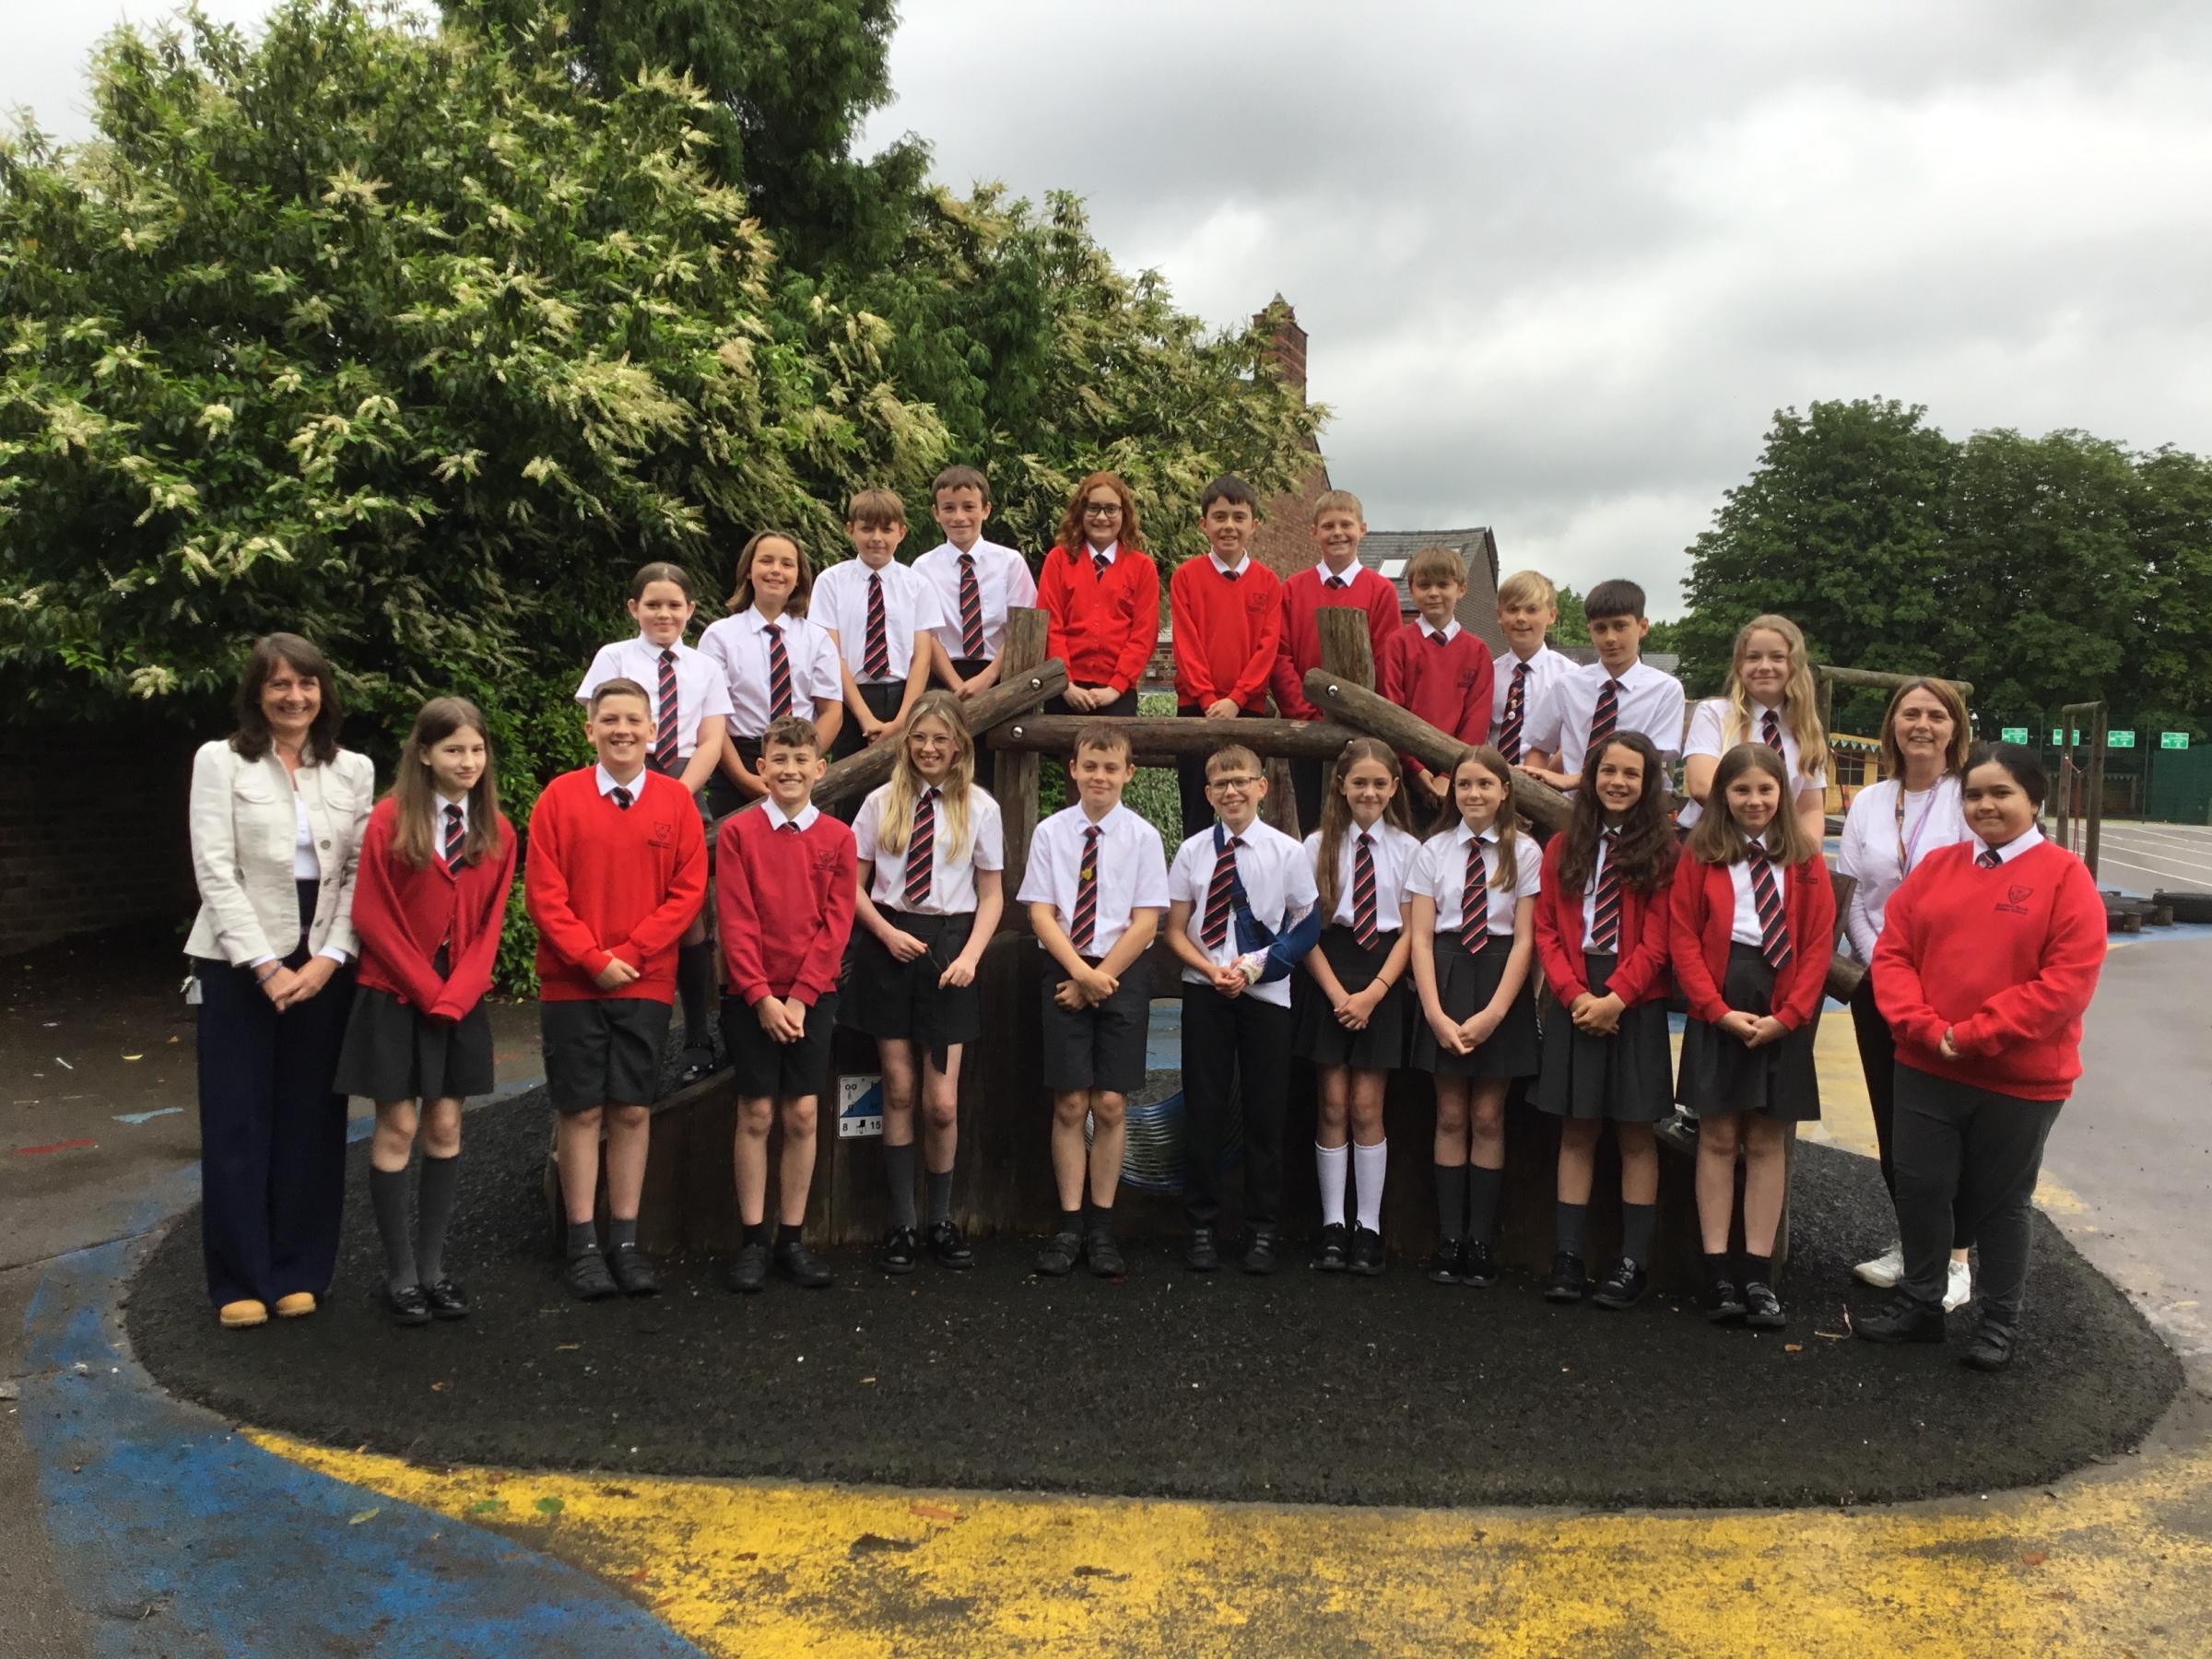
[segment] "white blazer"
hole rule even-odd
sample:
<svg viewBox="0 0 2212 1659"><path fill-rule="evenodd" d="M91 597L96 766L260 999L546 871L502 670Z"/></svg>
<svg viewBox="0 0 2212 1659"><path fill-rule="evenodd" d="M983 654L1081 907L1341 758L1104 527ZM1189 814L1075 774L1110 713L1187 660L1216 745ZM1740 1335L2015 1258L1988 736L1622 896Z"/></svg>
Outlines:
<svg viewBox="0 0 2212 1659"><path fill-rule="evenodd" d="M185 947L187 954L242 966L260 959L288 957L298 946L299 901L293 868L297 828L290 779L273 750L257 762L245 760L223 738L204 744L195 755L190 794L190 840L201 907ZM342 750L327 768L305 759L296 773L324 873L308 939L311 953L333 947L357 958L359 949L351 921L359 846L374 802L374 766L366 755Z"/></svg>

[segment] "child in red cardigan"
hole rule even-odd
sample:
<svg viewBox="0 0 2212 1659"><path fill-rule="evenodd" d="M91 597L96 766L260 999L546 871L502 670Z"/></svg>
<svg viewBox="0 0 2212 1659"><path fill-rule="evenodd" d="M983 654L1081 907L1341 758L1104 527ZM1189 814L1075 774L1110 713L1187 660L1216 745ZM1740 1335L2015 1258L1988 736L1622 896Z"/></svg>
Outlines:
<svg viewBox="0 0 2212 1659"><path fill-rule="evenodd" d="M489 986L516 860L516 838L500 808L484 718L474 705L458 698L436 698L424 704L403 749L393 791L373 809L360 848L352 918L361 947L357 989L334 1088L376 1103L369 1187L387 1266L383 1308L394 1324L416 1325L468 1315L466 1294L444 1271L442 1253L454 1198L464 1098L494 1087L492 1040L482 1000ZM406 1171L419 1124L423 1144L417 1229L409 1234Z"/></svg>
<svg viewBox="0 0 2212 1659"><path fill-rule="evenodd" d="M1143 549L1137 507L1125 483L1112 472L1095 472L1085 477L1070 499L1060 526L1058 542L1041 562L1037 600L1048 616L1047 655L1059 658L1069 671L1067 690L1046 704L1048 712L1127 717L1137 712L1137 688L1158 641L1159 585L1157 568Z"/></svg>
<svg viewBox="0 0 2212 1659"><path fill-rule="evenodd" d="M1381 694L1471 748L1488 742L1494 672L1489 647L1455 620L1456 608L1467 591L1465 569L1460 555L1447 547L1421 547L1407 566L1406 580L1419 614L1390 637L1376 666ZM1448 771L1432 771L1412 754L1402 755L1410 795L1424 805L1420 816L1441 823L1451 805L1452 777Z"/></svg>
<svg viewBox="0 0 2212 1659"><path fill-rule="evenodd" d="M852 829L811 805L810 792L826 769L813 724L788 716L771 723L762 735L759 774L768 790L762 801L724 819L717 841L717 911L727 973L722 1026L739 1103L733 1158L745 1243L724 1275L729 1288L748 1294L763 1288L771 1261L766 1217L767 1135L779 1119L782 1129L778 1191L780 1220L771 1258L777 1272L803 1288L825 1288L832 1276L801 1239L815 1160L818 1098L827 1087L841 967L853 920L857 888L856 843Z"/></svg>
<svg viewBox="0 0 2212 1659"><path fill-rule="evenodd" d="M1780 753L1762 743L1742 743L1720 759L1704 814L1683 849L1673 888L1670 948L1674 974L1689 1006L1677 1099L1700 1120L1696 1182L1709 1285L1706 1312L1714 1324L1740 1320L1761 1330L1783 1328L1787 1318L1772 1287L1771 1253L1786 1189L1786 1123L1818 1119L1819 1104L1810 1023L1821 999L1836 921L1832 888L1818 848L1786 806L1793 788ZM1745 1154L1744 1258L1740 1285L1729 1268L1728 1250L1735 1212L1735 1162L1739 1145Z"/></svg>
<svg viewBox="0 0 2212 1659"><path fill-rule="evenodd" d="M1584 1267L1584 1234L1600 1133L1611 1120L1620 1154L1622 1242L1592 1300L1602 1309L1626 1309L1643 1293L1655 1229L1658 1164L1653 1125L1671 1112L1668 946L1676 847L1667 812L1667 782L1657 749L1641 733L1620 732L1604 742L1590 761L1594 784L1576 794L1569 825L1547 846L1535 916L1535 949L1551 993L1535 1104L1561 1121L1555 1219L1555 1260L1547 1300L1572 1303L1593 1293Z"/></svg>

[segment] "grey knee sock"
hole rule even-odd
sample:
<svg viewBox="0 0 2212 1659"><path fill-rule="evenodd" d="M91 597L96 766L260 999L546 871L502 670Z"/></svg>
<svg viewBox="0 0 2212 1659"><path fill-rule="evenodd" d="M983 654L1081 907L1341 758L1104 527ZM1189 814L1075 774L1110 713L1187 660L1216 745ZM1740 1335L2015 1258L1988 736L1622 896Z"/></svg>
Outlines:
<svg viewBox="0 0 2212 1659"><path fill-rule="evenodd" d="M1437 1164L1434 1169L1438 1232L1441 1240L1457 1241L1465 1238L1465 1204L1467 1193L1467 1166Z"/></svg>
<svg viewBox="0 0 2212 1659"><path fill-rule="evenodd" d="M371 1199L385 1257L388 1287L394 1291L413 1287L419 1281L408 1227L406 1171L386 1171L371 1168L370 1178Z"/></svg>
<svg viewBox="0 0 2212 1659"><path fill-rule="evenodd" d="M1503 1171L1470 1165L1468 1171L1469 1210L1467 1238L1472 1241L1487 1245L1492 1241L1503 1180Z"/></svg>
<svg viewBox="0 0 2212 1659"><path fill-rule="evenodd" d="M712 1050L712 1001L714 945L711 940L679 947L677 954L677 987L684 1016L684 1044L688 1049Z"/></svg>
<svg viewBox="0 0 2212 1659"><path fill-rule="evenodd" d="M422 1160L418 1203L418 1219L415 1256L421 1280L426 1286L440 1283L443 1277L442 1253L454 1203L459 1159L454 1157L433 1157L426 1154Z"/></svg>
<svg viewBox="0 0 2212 1659"><path fill-rule="evenodd" d="M600 1248L595 1224L592 1219L580 1222L571 1221L566 1226L566 1250L569 1260L597 1252Z"/></svg>
<svg viewBox="0 0 2212 1659"><path fill-rule="evenodd" d="M952 1171L930 1171L925 1174L925 1189L928 1222L932 1226L949 1221L953 1179Z"/></svg>
<svg viewBox="0 0 2212 1659"><path fill-rule="evenodd" d="M889 1196L893 1228L911 1230L916 1227L915 1202L916 1147L913 1143L893 1145L887 1142L882 1148Z"/></svg>
<svg viewBox="0 0 2212 1659"><path fill-rule="evenodd" d="M1649 1264L1654 1232L1656 1204L1631 1204L1624 1201L1622 1207L1622 1255L1641 1265Z"/></svg>
<svg viewBox="0 0 2212 1659"><path fill-rule="evenodd" d="M1555 1206L1555 1252L1580 1256L1583 1253L1587 1206L1559 1202Z"/></svg>

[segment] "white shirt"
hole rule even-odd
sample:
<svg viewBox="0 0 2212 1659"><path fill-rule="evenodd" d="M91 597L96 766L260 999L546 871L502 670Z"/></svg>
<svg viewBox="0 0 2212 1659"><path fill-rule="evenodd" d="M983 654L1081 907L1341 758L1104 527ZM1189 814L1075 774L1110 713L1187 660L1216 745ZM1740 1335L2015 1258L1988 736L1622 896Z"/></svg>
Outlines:
<svg viewBox="0 0 2212 1659"><path fill-rule="evenodd" d="M1601 830L1589 875L1583 890L1582 935L1585 951L1593 950L1591 942L1594 936L1596 901L1600 880L1614 844L1612 836ZM1616 954L1625 954L1628 942L1625 938L1616 938Z"/></svg>
<svg viewBox="0 0 2212 1659"><path fill-rule="evenodd" d="M619 782L602 762L594 767L594 778L598 792L605 798L618 787L627 790L633 806L646 787L647 771L642 771L626 783Z"/></svg>
<svg viewBox="0 0 2212 1659"><path fill-rule="evenodd" d="M1532 743L1529 735L1548 691L1577 665L1562 653L1541 643L1535 654L1524 660L1509 649L1495 659L1489 741L1497 744L1516 672L1525 665L1527 671L1524 683L1521 755L1513 759L1524 758L1527 750L1537 746Z"/></svg>
<svg viewBox="0 0 2212 1659"><path fill-rule="evenodd" d="M1318 900L1312 866L1300 843L1257 818L1239 835L1234 863L1251 913L1259 924L1277 935L1309 911ZM1181 844L1168 874L1170 900L1192 905L1183 931L1191 943L1215 965L1225 968L1241 957L1233 917L1220 944L1209 947L1201 936L1218 854L1214 830L1210 829ZM1276 980L1250 984L1241 995L1288 1008L1292 977L1285 974ZM1206 985L1206 977L1186 965L1181 976L1185 982Z"/></svg>
<svg viewBox="0 0 2212 1659"><path fill-rule="evenodd" d="M463 835L466 835L470 820L467 796L456 802L447 802L443 796L433 792L430 818L431 821L431 846L438 858L443 858L447 829L447 814L450 809L458 809Z"/></svg>
<svg viewBox="0 0 2212 1659"><path fill-rule="evenodd" d="M802 832L809 829L821 816L819 809L808 800L796 814L786 814L780 805L765 795L756 805L770 816L774 826L779 830L788 824Z"/></svg>
<svg viewBox="0 0 2212 1659"><path fill-rule="evenodd" d="M686 760L697 750L700 724L704 717L718 715L727 718L733 712L723 667L698 650L679 641L669 647L675 654L677 759ZM592 693L607 679L628 678L643 687L652 703L656 733L661 711L658 705L661 648L641 635L605 645L597 651L575 694L575 701L588 707Z"/></svg>
<svg viewBox="0 0 2212 1659"><path fill-rule="evenodd" d="M1734 899L1734 910L1731 933L1731 942L1757 947L1763 943L1763 935L1752 890L1749 856L1746 856L1729 865ZM1785 898L1784 870L1779 861L1769 859L1777 898ZM1766 841L1763 837L1752 844L1765 847Z"/></svg>
<svg viewBox="0 0 2212 1659"><path fill-rule="evenodd" d="M722 669L731 705L731 735L757 740L782 711L769 709L770 667L766 629L771 621L755 607L716 622L701 636L700 651ZM774 620L780 628L792 676L793 697L798 716L812 721L817 700L842 701L842 681L835 645L826 629L806 618L785 613Z"/></svg>
<svg viewBox="0 0 2212 1659"><path fill-rule="evenodd" d="M974 559L981 603L982 641L982 661L995 661L1003 641L1008 609L1035 606L1037 595L1035 581L1023 556L1016 550L980 538L968 552ZM948 541L916 559L912 569L936 594L941 618L932 630L948 656L957 660L967 656L962 635L959 598L962 553Z"/></svg>
<svg viewBox="0 0 2212 1659"><path fill-rule="evenodd" d="M293 793L295 832L293 853L293 873L295 880L319 880L323 871L315 842L315 835L304 797L295 785Z"/></svg>
<svg viewBox="0 0 2212 1659"><path fill-rule="evenodd" d="M1208 558L1217 571L1227 577L1239 578L1249 568L1251 561L1249 554L1237 564L1233 566L1223 563L1218 555L1209 551Z"/></svg>
<svg viewBox="0 0 2212 1659"><path fill-rule="evenodd" d="M1401 896L1405 889L1406 876L1421 846L1415 837L1380 818L1370 831L1377 888L1377 927L1382 933L1396 932L1402 927ZM1347 824L1338 848L1338 901L1329 922L1353 926L1353 891L1357 850L1360 832L1355 821ZM1306 837L1303 845L1310 865L1318 870L1321 833L1317 830Z"/></svg>
<svg viewBox="0 0 2212 1659"><path fill-rule="evenodd" d="M1901 780L1893 778L1864 788L1852 799L1839 845L1838 870L1857 881L1846 912L1845 925L1855 957L1863 963L1870 963L1886 919L1887 902L1906 877L1936 849L1971 838L1963 818L1960 782L1956 776L1945 775L1927 791L1904 792ZM1904 816L1900 827L1897 810L1901 791Z"/></svg>
<svg viewBox="0 0 2212 1659"><path fill-rule="evenodd" d="M1972 837L1975 846L1977 861L1984 852L1994 851L2001 864L2007 864L2042 842L2044 839L2039 828L2032 824L2022 834L2002 847L1992 849L1984 840L1977 835Z"/></svg>
<svg viewBox="0 0 2212 1659"><path fill-rule="evenodd" d="M1524 719L1524 747L1537 747L1555 757L1555 770L1575 775L1583 770L1590 727L1601 691L1609 679L1618 678L1622 688L1617 699L1616 730L1645 734L1663 757L1681 751L1685 697L1678 680L1640 660L1615 677L1602 664L1579 665L1553 683L1539 708Z"/></svg>
<svg viewBox="0 0 2212 1659"><path fill-rule="evenodd" d="M1164 912L1170 903L1164 847L1157 830L1124 805L1118 804L1099 821L1097 905L1092 940L1085 955L1105 957L1128 929L1134 909L1146 908ZM1080 805L1063 809L1039 825L1033 835L1018 903L1051 903L1064 930L1072 923L1087 830L1094 826Z"/></svg>
<svg viewBox="0 0 2212 1659"><path fill-rule="evenodd" d="M912 906L905 901L904 889L908 844L892 853L878 842L888 783L867 794L853 823L858 861L874 868L868 894L877 905L908 913L935 915L972 913L977 904L975 872L1004 870L1003 817L993 796L971 784L967 796L967 845L954 846L947 832L943 799L936 801L931 894L925 903Z"/></svg>
<svg viewBox="0 0 2212 1659"><path fill-rule="evenodd" d="M1682 750L1683 757L1706 756L1717 759L1735 742L1763 742L1763 716L1770 708L1754 699L1747 703L1750 729L1732 740L1725 735L1734 712L1727 697L1701 699L1691 711L1688 733ZM1807 794L1825 792L1825 769L1817 769L1808 776L1799 771L1800 747L1786 721L1783 705L1773 705L1771 711L1777 717L1785 768L1790 779L1793 803ZM1677 815L1677 822L1684 830L1695 825L1703 813L1697 801L1686 799Z"/></svg>
<svg viewBox="0 0 2212 1659"><path fill-rule="evenodd" d="M1417 625L1424 640L1441 636L1447 644L1462 630L1455 618L1450 619L1442 629L1434 627L1424 618L1416 617Z"/></svg>
<svg viewBox="0 0 2212 1659"><path fill-rule="evenodd" d="M1449 831L1437 834L1422 844L1406 879L1405 896L1426 895L1435 902L1437 936L1457 935L1462 924L1468 842L1475 838L1464 820ZM1486 865L1487 931L1493 935L1512 935L1518 900L1535 897L1540 886L1541 849L1528 837L1517 839L1515 880L1510 888L1500 886L1499 831L1494 824L1481 832Z"/></svg>
<svg viewBox="0 0 2212 1659"><path fill-rule="evenodd" d="M869 577L879 577L883 598L888 673L880 683L903 682L911 671L914 636L922 630L937 627L944 619L935 588L912 569L893 559L877 571L857 556L828 567L816 578L809 602L809 616L836 635L839 652L856 683L872 683L865 673Z"/></svg>

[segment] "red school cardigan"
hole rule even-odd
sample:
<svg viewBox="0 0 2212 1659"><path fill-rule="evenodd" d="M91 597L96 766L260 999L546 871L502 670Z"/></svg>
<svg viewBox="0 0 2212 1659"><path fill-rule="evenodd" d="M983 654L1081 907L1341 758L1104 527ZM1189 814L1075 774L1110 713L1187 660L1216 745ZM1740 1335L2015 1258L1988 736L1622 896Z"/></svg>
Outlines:
<svg viewBox="0 0 2212 1659"><path fill-rule="evenodd" d="M375 806L361 841L354 900L354 924L362 949L356 982L360 987L384 991L420 1013L457 1021L474 1009L489 989L517 856L516 837L503 814L499 818L499 850L492 857L466 862L456 873L435 852L419 870L397 856L394 846L398 805L389 795ZM432 965L439 945L449 945L449 973L441 980Z"/></svg>
<svg viewBox="0 0 2212 1659"><path fill-rule="evenodd" d="M1685 845L1680 854L1673 885L1670 954L1676 979L1688 1001L1691 1016L1712 1025L1731 1011L1719 989L1724 980L1735 915L1735 894L1729 865L1704 865ZM1832 955L1836 911L1830 877L1824 861L1817 853L1800 865L1783 869L1783 907L1793 951L1789 964L1777 972L1772 1000L1774 1017L1790 1031L1801 1028L1812 1016L1823 996L1827 968Z"/></svg>
<svg viewBox="0 0 2212 1659"><path fill-rule="evenodd" d="M1120 697L1138 685L1158 642L1160 587L1157 567L1147 554L1122 545L1102 579L1096 575L1088 546L1071 553L1056 545L1044 558L1039 582L1039 604L1048 614L1047 653L1065 664L1070 685L1104 686Z"/></svg>
<svg viewBox="0 0 2212 1659"><path fill-rule="evenodd" d="M1540 888L1534 909L1535 942L1547 982L1564 1006L1571 1006L1576 997L1589 993L1583 931L1583 893L1565 890L1559 874L1567 837L1555 833L1544 851ZM1643 896L1624 886L1621 898L1620 937L1627 948L1618 953L1608 988L1629 1006L1665 999L1673 991L1668 971L1671 915L1669 879L1664 879L1653 892Z"/></svg>

